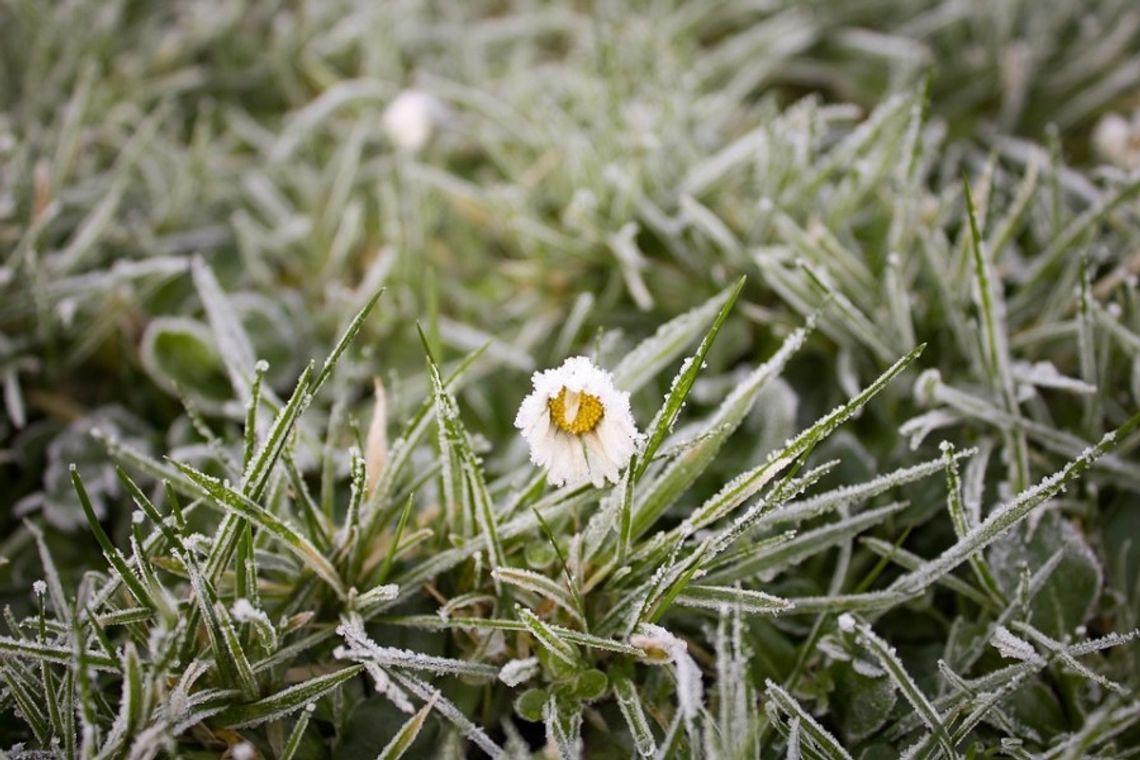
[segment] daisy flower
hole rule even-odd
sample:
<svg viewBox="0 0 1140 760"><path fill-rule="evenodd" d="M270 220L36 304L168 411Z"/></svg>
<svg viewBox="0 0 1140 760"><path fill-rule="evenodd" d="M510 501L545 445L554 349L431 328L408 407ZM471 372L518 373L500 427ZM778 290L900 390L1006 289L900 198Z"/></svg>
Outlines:
<svg viewBox="0 0 1140 760"><path fill-rule="evenodd" d="M1096 126L1092 138L1093 147L1102 158L1126 170L1140 170L1140 109L1136 109L1130 119L1118 113L1110 113L1103 117Z"/></svg>
<svg viewBox="0 0 1140 760"><path fill-rule="evenodd" d="M399 150L409 153L417 153L427 145L436 129L444 120L447 110L442 101L427 93L411 89L400 92L389 104L382 115L382 126L388 138Z"/></svg>
<svg viewBox="0 0 1140 760"><path fill-rule="evenodd" d="M534 373L532 380L535 389L522 401L515 423L530 446L532 462L547 469L550 482L557 486L567 485L574 487L589 482L600 487L607 479L616 483L623 468L627 465L641 438L630 410L629 394L616 388L611 373L596 366L587 357L568 358L560 367Z"/></svg>

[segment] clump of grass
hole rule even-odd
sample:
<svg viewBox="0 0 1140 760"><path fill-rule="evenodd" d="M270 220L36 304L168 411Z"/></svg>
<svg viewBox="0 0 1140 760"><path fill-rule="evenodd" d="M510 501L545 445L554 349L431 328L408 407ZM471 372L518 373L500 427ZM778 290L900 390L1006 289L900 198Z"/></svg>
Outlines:
<svg viewBox="0 0 1140 760"><path fill-rule="evenodd" d="M1132 105L1140 15L1125 2L1049 7L899 1L843 5L653 2L645 9L498 4L283 7L268 0L159 8L79 0L57 6L0 5L0 226L6 466L0 476L10 500L0 552L7 631L0 639L0 744L68 756L147 756L227 751L234 757L529 755L768 757L1111 756L1137 744L1135 495L1140 331L1136 292L1139 177L1088 162L1087 131L1104 109ZM530 372L587 352L630 394L647 440L617 486L551 489L511 425ZM432 140L402 144L385 133L384 109L409 86L432 100Z"/></svg>

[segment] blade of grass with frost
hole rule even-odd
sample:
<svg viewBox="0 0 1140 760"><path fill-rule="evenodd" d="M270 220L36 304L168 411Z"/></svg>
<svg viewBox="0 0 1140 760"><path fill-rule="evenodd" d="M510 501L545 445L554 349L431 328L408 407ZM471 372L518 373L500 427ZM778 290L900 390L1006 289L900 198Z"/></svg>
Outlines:
<svg viewBox="0 0 1140 760"><path fill-rule="evenodd" d="M1126 731L1140 719L1140 703L1133 702L1126 705L1117 707L1114 703L1109 703L1089 715L1081 729L1073 733L1063 741L1059 742L1040 757L1050 760L1061 757L1065 760L1082 760L1088 757L1094 748Z"/></svg>
<svg viewBox="0 0 1140 760"><path fill-rule="evenodd" d="M715 338L744 286L745 278L741 277L732 288L727 298L721 306L712 324L695 353L684 362L671 384L669 393L650 425L646 437L646 443L641 453L642 459L635 476L638 480L645 472L655 453L672 429Z"/></svg>
<svg viewBox="0 0 1140 760"><path fill-rule="evenodd" d="M400 760L418 736L425 721L435 704L437 697L433 696L419 711L406 721L397 733L381 751L376 760Z"/></svg>
<svg viewBox="0 0 1140 760"><path fill-rule="evenodd" d="M789 611L795 606L792 601L755 590L726 586L716 586L689 584L677 598L676 602L681 606L713 610L719 610L726 606L738 608L742 614L776 615Z"/></svg>
<svg viewBox="0 0 1140 760"><path fill-rule="evenodd" d="M548 698L543 711L548 745L552 745L556 749L561 760L578 760L582 755L582 743L580 735L582 720L581 708L576 709L571 699L562 700L552 693Z"/></svg>
<svg viewBox="0 0 1140 760"><path fill-rule="evenodd" d="M920 344L896 362L859 394L820 419L785 445L783 449L769 455L766 463L752 472L742 484L747 485L754 478L763 477L764 467L770 466L778 472L810 450L820 441L827 437L832 431L851 417L892 380L909 366L923 351L926 344ZM753 508L735 520L731 528L737 535L761 516L764 510ZM720 516L715 508L708 510L703 506L693 521L695 525L706 525L712 515Z"/></svg>
<svg viewBox="0 0 1140 760"><path fill-rule="evenodd" d="M945 713L948 726L954 717L968 709L970 710L954 727L951 741L956 747L966 740L970 734L984 721L1000 726L1009 736L1017 734L1009 718L1001 708L1001 703L1005 700L1021 686L1028 673L1024 672L1016 675L996 689L981 695L976 694L964 680L954 674L939 661L940 672L954 687L965 691L969 699L953 711ZM932 734L928 734L916 744L908 748L903 760L928 760L935 757L946 757Z"/></svg>
<svg viewBox="0 0 1140 760"><path fill-rule="evenodd" d="M311 395L308 391L309 382L314 366L311 361L302 373L298 380L293 393L274 421L262 445L243 474L243 492L253 500L258 501L263 497L273 468L280 456L288 438L300 416L308 406L311 400Z"/></svg>
<svg viewBox="0 0 1140 760"><path fill-rule="evenodd" d="M146 719L144 699L145 695L140 662L137 651L132 642L127 642L123 649L121 661L123 677L118 714L110 732L101 750L101 756L108 757L116 756L127 740L134 736Z"/></svg>
<svg viewBox="0 0 1140 760"><path fill-rule="evenodd" d="M653 335L643 341L623 358L613 370L614 380L617 387L632 394L642 387L679 356L686 346L705 332L707 326L723 310L726 303L734 298L739 289L735 285L723 290L703 304L660 326Z"/></svg>
<svg viewBox="0 0 1140 760"><path fill-rule="evenodd" d="M1120 684L1110 680L1079 662L1072 654L1069 646L1053 639L1029 624L1021 621L1013 621L1012 625L1020 632L1026 635L1035 643L1047 651L1067 668L1089 680L1097 683L1104 688L1123 697L1131 696L1129 690Z"/></svg>
<svg viewBox="0 0 1140 760"><path fill-rule="evenodd" d="M844 282L850 284L857 293L871 294L875 292L876 280L861 259L836 240L826 228L813 227L811 233L802 228L789 214L782 210L774 210L774 220L776 229L782 239L794 247L801 257L817 266L833 266L837 268Z"/></svg>
<svg viewBox="0 0 1140 760"><path fill-rule="evenodd" d="M709 581L723 583L746 579L759 575L763 578L769 578L798 564L809 558L882 522L906 508L908 502L896 502L885 506L871 510L813 529L756 556L752 556L748 553L735 557L732 565L710 572L707 577Z"/></svg>
<svg viewBox="0 0 1140 760"><path fill-rule="evenodd" d="M530 631L527 625L524 621L492 618L468 618L452 617L443 620L439 615L400 615L398 616L384 616L378 619L384 623L428 630L464 629L479 630ZM554 624L544 623L545 627L554 635L566 642L588 648L614 652L628 656L637 657L643 654L642 650L616 639L607 638L578 631Z"/></svg>
<svg viewBox="0 0 1140 760"><path fill-rule="evenodd" d="M280 755L280 760L292 760L300 746L312 715L315 711L317 705L313 702L309 702L304 708L299 715Z"/></svg>
<svg viewBox="0 0 1140 760"><path fill-rule="evenodd" d="M319 550L292 527L241 493L236 491L217 479L199 472L190 466L175 462L177 468L209 494L211 498L233 515L249 520L272 536L295 555L334 590L341 599L345 594L343 584L335 568Z"/></svg>
<svg viewBox="0 0 1140 760"><path fill-rule="evenodd" d="M895 95L882 102L860 126L846 136L830 150L825 158L816 162L810 171L800 178L795 185L787 190L781 204L787 208L797 208L803 205L805 199L815 194L823 183L833 174L845 171L857 163L857 157L868 149L885 129L893 127L893 121L901 119L915 95Z"/></svg>
<svg viewBox="0 0 1140 760"><path fill-rule="evenodd" d="M712 549L705 567L710 567L716 564L730 564L735 558L731 560L722 557L723 553L752 527L758 517L777 509L788 500L793 498L811 487L839 464L837 459L814 468L801 477L797 477L791 472L773 488L772 492L760 498L747 510L729 525L716 532L711 543ZM743 551L750 553L759 553L765 551L769 545L774 546L793 535L795 531L787 531L783 537L751 542Z"/></svg>
<svg viewBox="0 0 1140 760"><path fill-rule="evenodd" d="M650 484L636 503L634 509L631 538L636 539L649 529L665 510L685 492L713 460L724 444L752 409L760 392L770 379L779 375L792 355L803 343L811 327L798 330L789 337L769 361L756 368L725 400L704 424L695 444L685 450Z"/></svg>
<svg viewBox="0 0 1140 760"><path fill-rule="evenodd" d="M257 425L258 416L262 402L262 392L264 377L270 365L262 359L254 363L253 372L253 378L250 390L250 397L246 405L246 412L244 432L244 442L241 466L242 472L248 471L258 444Z"/></svg>
<svg viewBox="0 0 1140 760"><path fill-rule="evenodd" d="M482 729L469 720L463 712L437 689L415 677L399 671L393 671L390 676L406 689L425 701L435 700L435 709L456 726L464 736L492 758L498 759L506 756L502 749L492 741Z"/></svg>
<svg viewBox="0 0 1140 760"><path fill-rule="evenodd" d="M1011 681L1019 680L1041 668L1039 665L1021 662L989 672L974 679L964 679L967 686L975 693L991 693ZM921 729L924 724L920 716L914 711L902 716L892 725L884 729L883 734L889 741L898 741L913 731ZM936 710L943 715L957 714L968 708L971 693L964 691L959 691L936 698L933 703Z"/></svg>
<svg viewBox="0 0 1140 760"><path fill-rule="evenodd" d="M189 576L195 603L199 614L204 622L216 666L225 685L239 688L246 700L257 697L258 687L254 673L242 647L228 613L223 605L219 603L212 585L203 576L192 559L187 555L182 559Z"/></svg>
<svg viewBox="0 0 1140 760"><path fill-rule="evenodd" d="M1013 308L1019 312L1031 308L1034 298L1046 284L1046 279L1091 229L1106 217L1118 206L1140 192L1140 177L1131 177L1122 185L1105 193L1092 205L1068 224L1050 243L1048 247L1034 258L1030 264L1026 283L1020 291L1020 298L1015 299Z"/></svg>
<svg viewBox="0 0 1140 760"><path fill-rule="evenodd" d="M857 626L860 641L872 653L919 716L932 732L946 757L951 758L956 757L956 752L944 725L942 717L910 676L893 648L875 634L867 624L860 622Z"/></svg>
<svg viewBox="0 0 1140 760"><path fill-rule="evenodd" d="M1026 166L1025 175L1018 188L1017 193L1011 206L1001 221L993 226L994 230L987 241L986 248L989 252L991 261L998 262L1005 248L1015 237L1026 223L1026 213L1031 207L1031 202L1036 196L1040 159L1040 154L1035 152L1031 156Z"/></svg>
<svg viewBox="0 0 1140 760"><path fill-rule="evenodd" d="M957 539L961 539L971 528L962 500L959 472L953 444L944 440L940 447L943 454L947 485L947 506ZM971 567L981 586L995 603L1002 605L1006 603L1006 599L984 557L980 555L974 555L969 560Z"/></svg>
<svg viewBox="0 0 1140 760"><path fill-rule="evenodd" d="M215 719L228 728L246 728L256 726L268 721L282 719L331 692L363 671L363 665L352 665L333 672L324 674L294 685L262 699L247 704L235 705L224 710Z"/></svg>
<svg viewBox="0 0 1140 760"><path fill-rule="evenodd" d="M928 477L944 469L944 460L939 458L911 466L897 469L860 484L840 487L833 490L799 500L788 501L775 510L759 517L754 524L756 528L769 528L779 525L796 524L837 509L863 503L890 490ZM977 449L969 449L953 453L954 461L973 455Z"/></svg>
<svg viewBox="0 0 1140 760"><path fill-rule="evenodd" d="M995 508L985 520L937 558L923 564L920 568L897 579L888 589L908 593L917 593L990 544L1023 519L1036 507L1053 496L1086 471L1094 461L1115 447L1119 441L1140 426L1140 414L1136 414L1115 431L1105 435L1098 444L1067 464L1059 471L1019 494L1011 500Z"/></svg>
<svg viewBox="0 0 1140 760"><path fill-rule="evenodd" d="M963 180L963 189L968 219L975 279L973 292L981 315L985 362L991 388L1002 398L1006 412L1011 416L1020 417L1013 381L1006 332L1004 302L994 285L991 265L985 252L969 183ZM1008 432L1007 446L1010 450L1011 467L1010 480L1019 491L1028 487L1030 480L1027 443L1021 431Z"/></svg>
<svg viewBox="0 0 1140 760"><path fill-rule="evenodd" d="M368 517L364 534L366 540L373 539L388 511L380 508L381 503L390 496L399 476L425 433L435 414L435 397L432 393L422 404L406 425L399 438L392 444L388 462L379 481L366 502L363 511ZM467 374L476 360L482 356L486 349L485 345L464 357L443 384L444 390L450 393Z"/></svg>
<svg viewBox="0 0 1140 760"><path fill-rule="evenodd" d="M559 632L539 619L533 612L520 606L516 608L516 612L525 626L540 644L559 660L572 667L579 667L582 662L581 656L574 644L564 639Z"/></svg>
<svg viewBox="0 0 1140 760"><path fill-rule="evenodd" d="M544 575L528 570L510 567L501 567L492 571L498 580L531 592L552 602L572 616L579 625L584 625L585 622L574 600L562 586Z"/></svg>
<svg viewBox="0 0 1140 760"><path fill-rule="evenodd" d="M702 528L729 513L749 498L759 492L786 464L781 465L779 460L771 460L735 478L697 509L689 519L694 529ZM754 372L751 378L739 387L744 388L755 383L757 393L767 380L780 374L791 356L799 350L814 327L814 320L810 318L808 324L789 335L772 357ZM727 415L730 400L726 400L716 414L714 420ZM755 398L745 401L748 407L742 416L746 415Z"/></svg>
<svg viewBox="0 0 1140 760"><path fill-rule="evenodd" d="M252 397L252 384L256 359L252 344L235 309L211 269L200 257L195 257L190 267L193 281L203 305L217 345L218 354L222 360L237 398L243 404L248 404Z"/></svg>
<svg viewBox="0 0 1140 760"><path fill-rule="evenodd" d="M1070 458L1076 458L1090 448L1090 444L1078 436L1023 416L1014 416L978 397L944 384L936 371L928 370L933 374L927 379L933 389L928 393L935 402L942 403L968 417L993 426L1004 432L1011 429L1021 430L1045 449ZM1110 454L1096 458L1092 465L1100 471L1112 474L1114 480L1132 491L1140 490L1140 467L1130 461ZM921 376L918 383L924 383Z"/></svg>
<svg viewBox="0 0 1140 760"><path fill-rule="evenodd" d="M468 434L462 423L454 400L445 389L425 334L417 326L427 361L435 407L437 424L440 430L440 442L444 464L444 489L449 499L455 500L453 508L461 506L463 516L473 514L489 549L489 559L493 570L505 565L505 557L490 496L487 490L481 465L471 448ZM454 528L455 513L451 517Z"/></svg>
<svg viewBox="0 0 1140 760"><path fill-rule="evenodd" d="M1027 610L1065 557L1065 552L1062 547L1051 555L1029 576L1023 573L1014 599L1004 607L989 626L991 631L1010 624ZM976 664L985 654L989 638L977 636L953 664L961 671L966 672Z"/></svg>
<svg viewBox="0 0 1140 760"><path fill-rule="evenodd" d="M129 566L128 562L122 554L113 544L110 538L103 529L96 515L76 466L72 464L69 469L72 483L92 532L101 547L104 557L140 604L155 610L156 605L144 583Z"/></svg>
<svg viewBox="0 0 1140 760"><path fill-rule="evenodd" d="M44 537L43 530L37 525L26 518L23 522L25 527L32 536L35 542L48 589L48 594L52 604L53 611L58 619L64 623L70 622L71 611L56 564Z"/></svg>
<svg viewBox="0 0 1140 760"><path fill-rule="evenodd" d="M878 337L883 332L841 292L832 284L830 276L823 269L813 265L805 260L799 259L796 264L807 276L813 286L825 296L829 304L834 304L841 314L842 318L840 322L847 331L873 353L881 361L889 361L896 353Z"/></svg>
<svg viewBox="0 0 1140 760"><path fill-rule="evenodd" d="M649 622L656 623L661 619L688 585L702 570L702 562L710 547L710 542L705 540L697 548L682 561L670 561L669 566L663 566L666 572L655 573L637 616L631 619L631 623ZM632 628L626 633L633 633Z"/></svg>
<svg viewBox="0 0 1140 760"><path fill-rule="evenodd" d="M348 659L363 663L373 662L387 668L395 667L427 671L438 674L447 674L486 679L494 679L498 673L498 668L491 665L459 659L428 655L413 651L378 645L364 631L362 624L350 620L337 626L337 632L345 641L347 646L339 648L336 654L338 659Z"/></svg>
<svg viewBox="0 0 1140 760"><path fill-rule="evenodd" d="M839 758L843 760L853 760L851 756L833 736L829 733L787 692L769 678L766 682L766 695L769 701L769 709L775 708L783 712L794 720L799 719L802 734L807 737L823 756L832 760Z"/></svg>
<svg viewBox="0 0 1140 760"><path fill-rule="evenodd" d="M360 507L365 495L366 485L366 476L365 461L359 449L354 446L350 452L350 491L345 517L339 536L340 551L347 554L344 562L347 578L355 578L359 569L358 565L359 551L361 543L359 539L360 525Z"/></svg>
<svg viewBox="0 0 1140 760"><path fill-rule="evenodd" d="M614 681L614 694L623 717L633 739L635 751L642 757L653 757L658 749L650 726L646 718L640 697L634 684L629 678L617 677Z"/></svg>
<svg viewBox="0 0 1140 760"><path fill-rule="evenodd" d="M914 570L923 564L924 560L919 556L889 542L873 537L862 537L859 542L879 556L891 560L906 570ZM953 575L948 574L941 577L937 582L958 594L974 602L984 609L994 609L994 600L984 594L975 587Z"/></svg>
<svg viewBox="0 0 1140 760"><path fill-rule="evenodd" d="M44 746L48 745L52 732L48 718L44 713L41 706L42 700L32 695L38 695L39 684L25 682L21 674L12 663L0 663L0 673L7 688L10 699L19 709L23 720L31 730L37 742ZM0 651L3 651L3 638L0 638Z"/></svg>
<svg viewBox="0 0 1140 760"><path fill-rule="evenodd" d="M0 636L0 652L5 653L11 656L64 665L70 664L74 653L71 647L38 642L28 639L19 639L7 636ZM118 662L98 652L89 652L86 657L88 664L100 670L118 672Z"/></svg>

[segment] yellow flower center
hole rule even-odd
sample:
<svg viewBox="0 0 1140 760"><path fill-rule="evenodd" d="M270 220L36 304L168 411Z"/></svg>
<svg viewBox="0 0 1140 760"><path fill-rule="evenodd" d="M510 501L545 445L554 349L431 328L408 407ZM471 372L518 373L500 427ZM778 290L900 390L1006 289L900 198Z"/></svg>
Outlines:
<svg viewBox="0 0 1140 760"><path fill-rule="evenodd" d="M592 431L601 420L604 414L604 408L599 398L589 393L572 391L563 387L557 396L548 400L548 405L552 421L561 429L570 434L579 435Z"/></svg>

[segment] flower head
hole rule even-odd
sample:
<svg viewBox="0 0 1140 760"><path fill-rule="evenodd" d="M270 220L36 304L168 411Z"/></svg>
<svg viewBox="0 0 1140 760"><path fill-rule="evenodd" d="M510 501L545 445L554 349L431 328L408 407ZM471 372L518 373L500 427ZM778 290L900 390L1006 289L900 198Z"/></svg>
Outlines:
<svg viewBox="0 0 1140 760"><path fill-rule="evenodd" d="M534 389L522 402L514 424L530 444L532 462L548 469L548 478L555 485L577 486L589 482L600 487L607 479L616 483L622 470L628 463L641 438L630 410L629 394L616 388L610 373L597 367L587 357L571 357L557 368L535 373L533 379Z"/></svg>
<svg viewBox="0 0 1140 760"><path fill-rule="evenodd" d="M417 153L427 145L437 125L444 120L446 109L443 103L435 97L427 93L415 90L403 90L391 101L383 113L382 120L383 127L389 139L399 150L411 153Z"/></svg>
<svg viewBox="0 0 1140 760"><path fill-rule="evenodd" d="M1126 170L1140 170L1140 108L1132 114L1131 119L1116 113L1107 114L1097 124L1092 137L1093 146L1100 157Z"/></svg>

